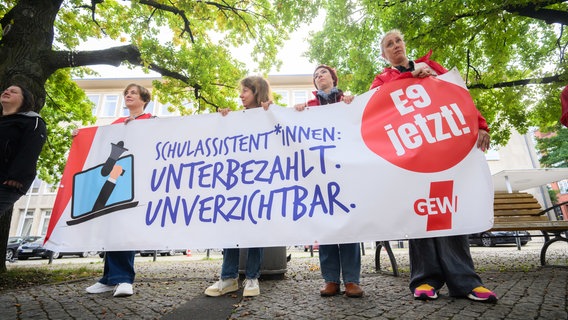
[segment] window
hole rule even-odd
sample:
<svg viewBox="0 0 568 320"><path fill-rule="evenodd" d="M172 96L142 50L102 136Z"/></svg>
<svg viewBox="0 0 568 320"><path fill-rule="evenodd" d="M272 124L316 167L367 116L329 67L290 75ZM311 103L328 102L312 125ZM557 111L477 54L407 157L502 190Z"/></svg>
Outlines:
<svg viewBox="0 0 568 320"><path fill-rule="evenodd" d="M41 184L41 180L40 180L36 178L33 182L29 190L29 193L32 194L39 194L39 192Z"/></svg>
<svg viewBox="0 0 568 320"><path fill-rule="evenodd" d="M294 91L293 94L293 101L292 105L300 104L301 103L305 103L310 99L308 96L308 92L306 91Z"/></svg>
<svg viewBox="0 0 568 320"><path fill-rule="evenodd" d="M41 236L45 236L47 232L47 228L48 228L51 215L51 210L42 210L42 216L39 228L40 231L41 229Z"/></svg>
<svg viewBox="0 0 568 320"><path fill-rule="evenodd" d="M290 106L291 107L289 99L289 92L285 90L275 90L274 93L280 95L280 98L278 102L279 105L288 106Z"/></svg>
<svg viewBox="0 0 568 320"><path fill-rule="evenodd" d="M568 180L562 180L557 183L561 194L565 194L568 193Z"/></svg>
<svg viewBox="0 0 568 320"><path fill-rule="evenodd" d="M33 223L33 219L34 211L29 209L26 213L22 208L20 211L21 222L20 220L20 226L18 234L22 236L27 236L31 235L31 230Z"/></svg>
<svg viewBox="0 0 568 320"><path fill-rule="evenodd" d="M123 101L121 105L122 105L121 108L120 115L118 116L123 117L129 116L129 111L127 107L126 107L124 103L124 99L121 101Z"/></svg>
<svg viewBox="0 0 568 320"><path fill-rule="evenodd" d="M99 103L100 99L100 95L90 94L86 96L93 104L92 111L92 115L95 116L97 115L97 110Z"/></svg>
<svg viewBox="0 0 568 320"><path fill-rule="evenodd" d="M146 114L147 113L154 114L154 108L155 104L154 101L150 101L144 110Z"/></svg>
<svg viewBox="0 0 568 320"><path fill-rule="evenodd" d="M103 104L101 108L100 117L116 117L118 105L119 95L105 95Z"/></svg>
<svg viewBox="0 0 568 320"><path fill-rule="evenodd" d="M44 193L49 194L55 194L57 191L58 187L57 185L47 184L49 183L44 183Z"/></svg>

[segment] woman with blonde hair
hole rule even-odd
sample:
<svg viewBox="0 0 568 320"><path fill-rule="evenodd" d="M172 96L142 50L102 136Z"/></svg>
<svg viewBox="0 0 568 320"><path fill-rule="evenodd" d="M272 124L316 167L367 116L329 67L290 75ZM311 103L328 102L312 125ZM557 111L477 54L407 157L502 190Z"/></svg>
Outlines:
<svg viewBox="0 0 568 320"><path fill-rule="evenodd" d="M205 295L215 297L239 290L238 281L240 248L227 248L223 250L223 260L220 279L210 286L205 291ZM240 93L239 97L245 109L249 109L262 107L266 110L272 102L272 94L270 86L267 80L259 76L250 76L240 81ZM245 279L243 292L243 296L247 297L260 295L260 291L258 279L260 276L260 271L263 255L263 248L249 248L245 270ZM218 110L224 116L230 112L229 108Z"/></svg>

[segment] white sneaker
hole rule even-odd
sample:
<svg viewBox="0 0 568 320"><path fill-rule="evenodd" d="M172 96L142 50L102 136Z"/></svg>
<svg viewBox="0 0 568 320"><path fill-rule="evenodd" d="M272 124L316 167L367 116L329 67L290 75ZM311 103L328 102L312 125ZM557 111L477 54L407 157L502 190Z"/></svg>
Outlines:
<svg viewBox="0 0 568 320"><path fill-rule="evenodd" d="M238 278L233 278L235 279L228 278L230 279L219 280L205 290L205 295L213 297L220 296L230 292L233 292L238 290Z"/></svg>
<svg viewBox="0 0 568 320"><path fill-rule="evenodd" d="M99 282L96 283L86 288L86 292L92 294L104 293L105 292L113 291L115 287L114 285L106 285Z"/></svg>
<svg viewBox="0 0 568 320"><path fill-rule="evenodd" d="M257 296L260 294L260 291L258 279L246 279L245 282L244 286L243 295L244 297Z"/></svg>
<svg viewBox="0 0 568 320"><path fill-rule="evenodd" d="M120 297L131 296L133 293L133 285L129 283L121 283L117 285L113 295L115 297Z"/></svg>

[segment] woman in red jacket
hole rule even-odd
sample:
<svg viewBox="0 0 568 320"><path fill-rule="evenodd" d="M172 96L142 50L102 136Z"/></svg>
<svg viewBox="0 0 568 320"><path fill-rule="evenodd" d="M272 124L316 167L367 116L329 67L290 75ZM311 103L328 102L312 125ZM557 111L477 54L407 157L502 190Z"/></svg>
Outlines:
<svg viewBox="0 0 568 320"><path fill-rule="evenodd" d="M561 93L561 103L562 111L560 121L564 126L568 127L568 86L566 86Z"/></svg>
<svg viewBox="0 0 568 320"><path fill-rule="evenodd" d="M341 276L345 287L345 296L356 298L363 296L364 292L360 285L361 256L359 243L343 243L341 244L328 244L319 246L319 256L321 272L326 284L320 290L320 295L325 297L334 296L340 293ZM353 100L353 96L343 94L341 90L337 88L338 77L334 69L326 65L319 65L315 70L313 74L313 81L317 90L313 92L315 97L306 103L295 105L295 110L302 111L307 106L317 106L335 103L342 101L349 103Z"/></svg>
<svg viewBox="0 0 568 320"><path fill-rule="evenodd" d="M498 297L491 291L484 287L480 278L475 271L469 248L468 235L452 236L409 240L410 265L411 277L409 287L415 299L424 300L433 300L438 298L438 292L445 283L448 287L450 296L465 297L475 301L496 303ZM385 82L412 77L421 78L443 74L448 71L435 61L430 60L431 51L425 56L414 61L407 59L403 35L397 30L391 30L381 40L382 57L390 63L391 67L385 68L383 72L375 77L370 89L380 86ZM486 121L478 111L479 133L477 147L484 151L489 147L490 138Z"/></svg>

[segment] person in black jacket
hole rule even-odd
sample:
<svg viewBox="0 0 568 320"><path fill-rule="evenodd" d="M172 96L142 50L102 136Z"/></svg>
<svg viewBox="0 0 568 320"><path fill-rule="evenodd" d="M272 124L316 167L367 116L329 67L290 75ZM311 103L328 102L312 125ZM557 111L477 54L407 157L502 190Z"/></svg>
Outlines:
<svg viewBox="0 0 568 320"><path fill-rule="evenodd" d="M12 85L4 90L0 96L0 103L2 107L0 118L0 217L21 197L26 193L36 176L36 167L39 156L47 137L45 121L34 111L34 98L30 91L19 85Z"/></svg>

